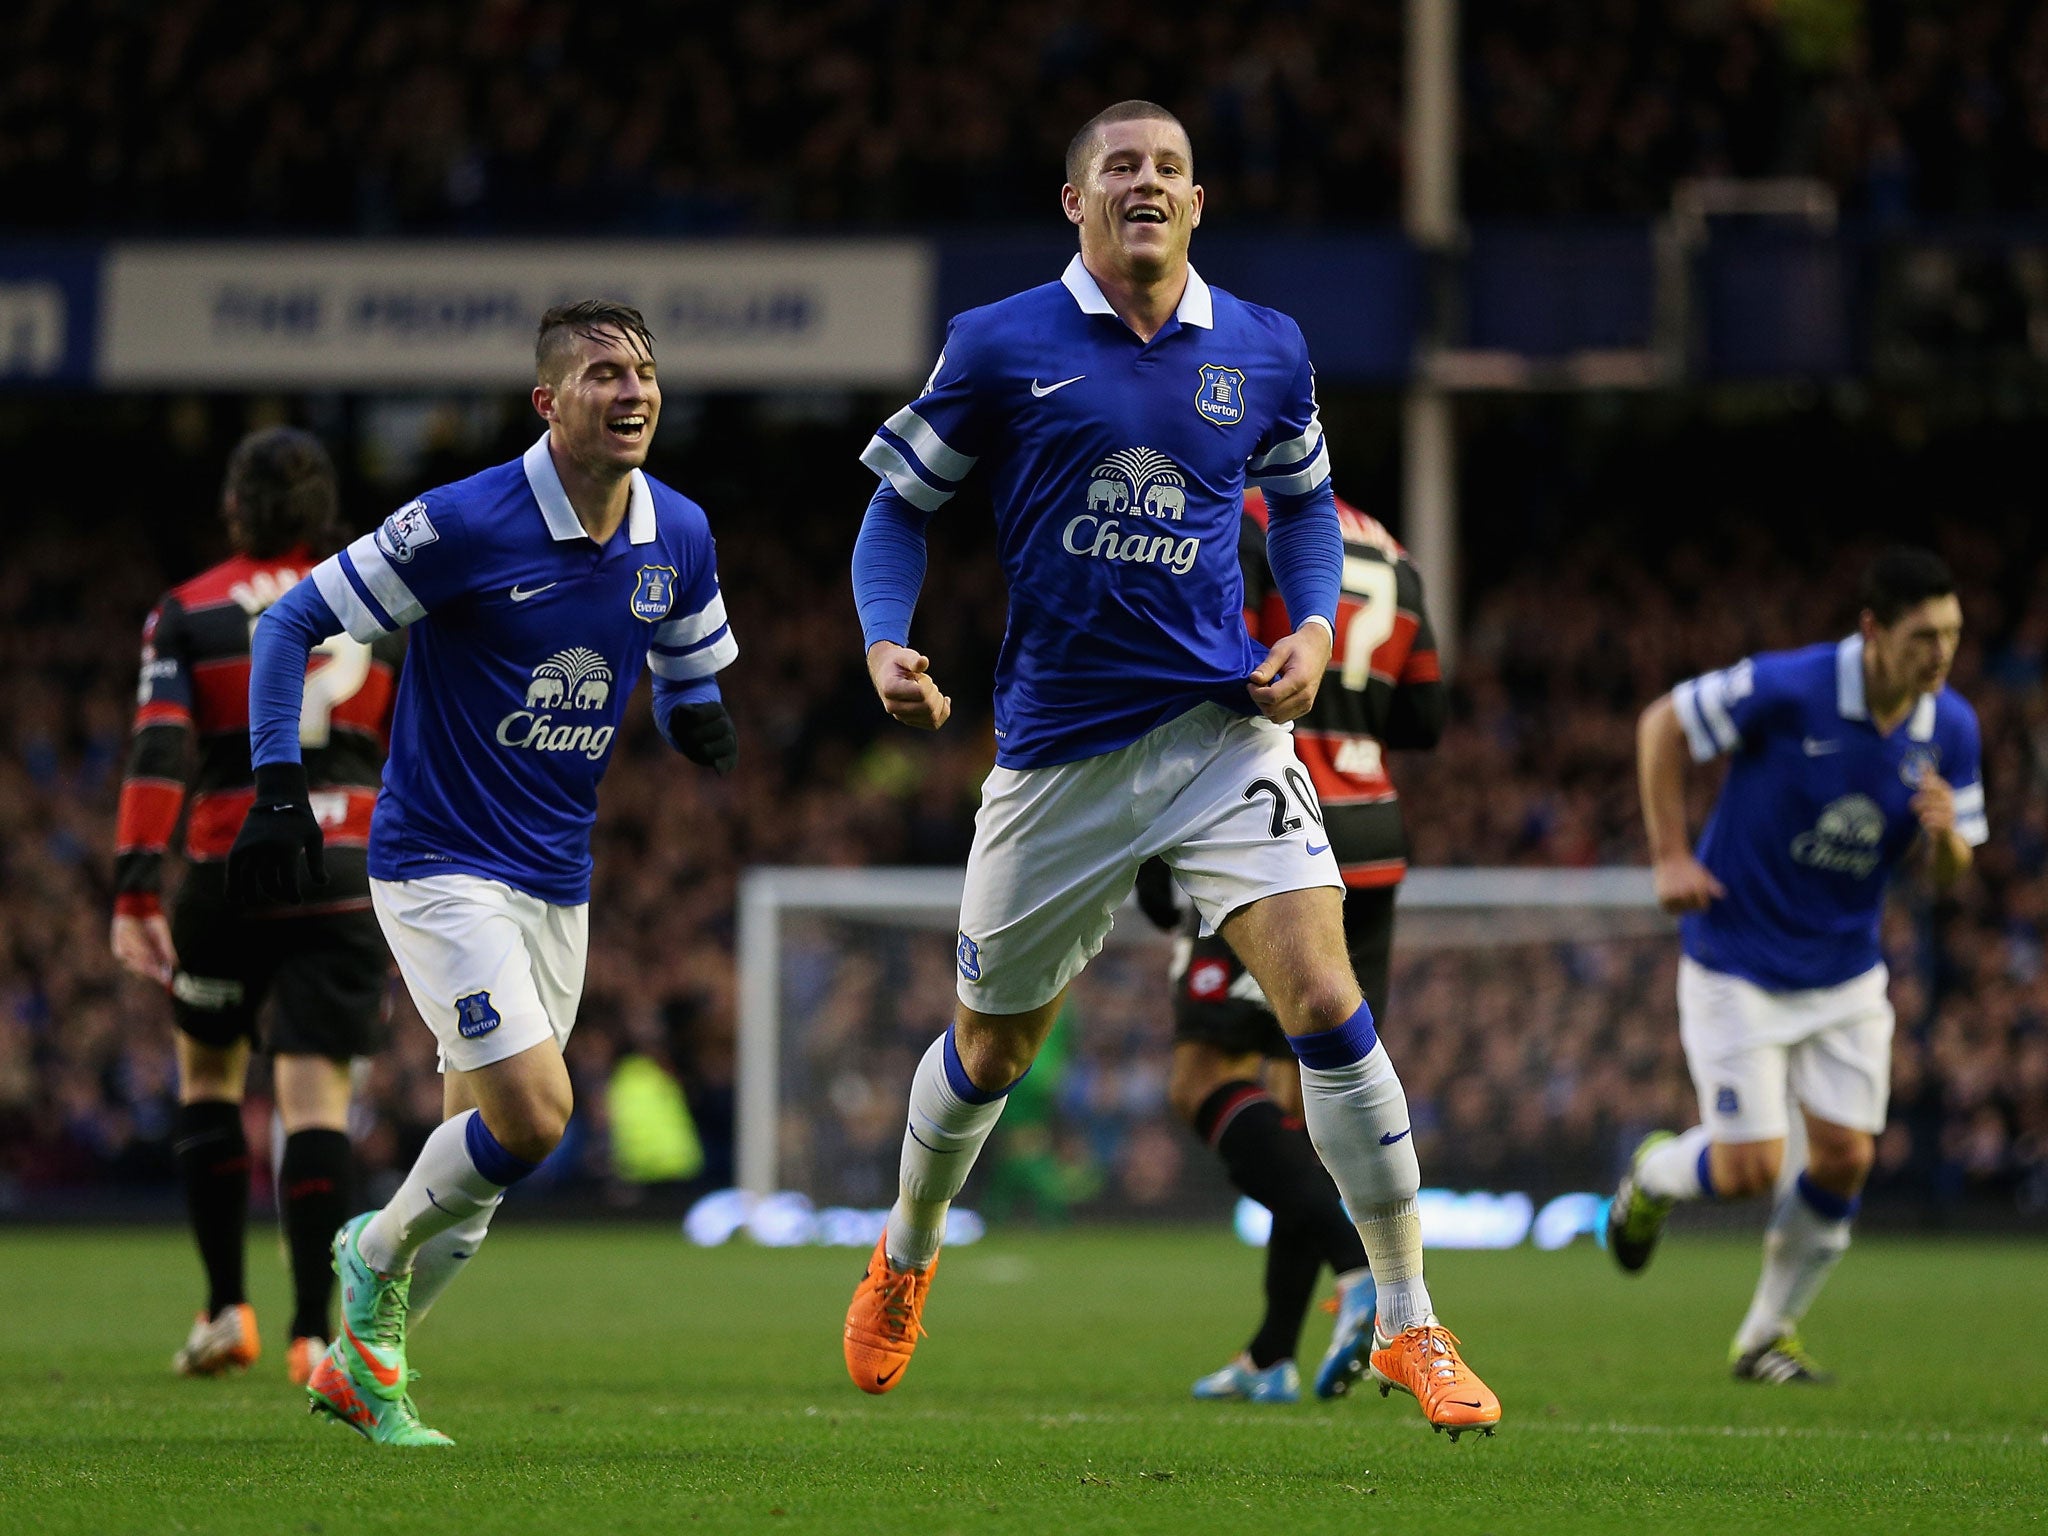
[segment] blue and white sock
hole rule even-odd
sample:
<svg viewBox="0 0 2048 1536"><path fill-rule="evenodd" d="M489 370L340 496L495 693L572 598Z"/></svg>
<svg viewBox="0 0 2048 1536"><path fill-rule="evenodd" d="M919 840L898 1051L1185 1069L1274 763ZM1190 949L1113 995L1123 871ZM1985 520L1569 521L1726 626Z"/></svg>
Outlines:
<svg viewBox="0 0 2048 1536"><path fill-rule="evenodd" d="M1376 1286L1380 1333L1390 1338L1433 1317L1424 1276L1420 1225L1416 1202L1420 1178L1405 1093L1374 1028L1369 1006L1362 1002L1350 1019L1334 1030L1289 1038L1300 1063L1305 1122L1314 1147L1334 1180L1363 1240Z"/></svg>
<svg viewBox="0 0 2048 1536"><path fill-rule="evenodd" d="M429 1239L494 1207L506 1188L531 1173L536 1166L507 1152L487 1127L479 1110L471 1110L445 1120L430 1136L399 1190L362 1230L357 1242L363 1259L383 1275L410 1271L416 1254Z"/></svg>
<svg viewBox="0 0 2048 1536"><path fill-rule="evenodd" d="M1860 1207L1860 1198L1843 1196L1815 1185L1804 1170L1778 1200L1765 1236L1763 1269L1750 1308L1737 1335L1738 1347L1746 1353L1795 1330L1830 1273L1850 1244L1852 1220Z"/></svg>
<svg viewBox="0 0 2048 1536"><path fill-rule="evenodd" d="M1711 1182L1709 1133L1704 1125L1698 1125L1659 1145L1646 1154L1634 1175L1637 1187L1654 1199L1682 1201L1717 1198Z"/></svg>
<svg viewBox="0 0 2048 1536"><path fill-rule="evenodd" d="M965 1182L982 1147L1002 1113L1009 1088L992 1093L977 1087L965 1073L951 1025L924 1054L914 1075L900 1165L900 1194L889 1215L885 1250L893 1266L923 1269L936 1255L943 1239L947 1210Z"/></svg>

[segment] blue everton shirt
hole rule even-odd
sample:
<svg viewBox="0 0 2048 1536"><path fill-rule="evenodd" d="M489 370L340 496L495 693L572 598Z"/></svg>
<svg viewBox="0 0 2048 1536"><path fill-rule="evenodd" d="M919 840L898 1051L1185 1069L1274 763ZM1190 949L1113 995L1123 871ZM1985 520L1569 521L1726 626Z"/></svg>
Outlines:
<svg viewBox="0 0 2048 1536"><path fill-rule="evenodd" d="M1880 962L1879 926L1886 879L1920 834L1909 804L1922 772L1935 771L1954 788L1958 833L1972 847L1988 838L1976 715L1951 687L1920 697L1904 724L1881 736L1871 722L1865 696L1862 639L1854 635L1838 643L1761 655L1679 685L1671 695L1693 757L1702 763L1726 752L1732 759L1725 785L1698 844L1697 857L1726 887L1727 895L1681 921L1683 951L1699 963L1776 992L1834 986L1867 972Z"/></svg>
<svg viewBox="0 0 2048 1536"><path fill-rule="evenodd" d="M924 393L883 425L861 459L921 515L944 507L971 472L987 475L1009 594L1009 621L997 666L995 708L998 763L1021 769L1108 753L1206 700L1252 714L1245 678L1264 656L1244 625L1237 541L1248 477L1283 514L1315 496L1328 504L1330 471L1305 342L1292 319L1209 287L1192 269L1177 314L1147 343L1121 321L1077 255L1061 279L956 317ZM1330 504L1325 605L1294 607L1301 614L1333 612L1341 545Z"/></svg>
<svg viewBox="0 0 2048 1536"><path fill-rule="evenodd" d="M642 664L654 673L658 713L681 697L715 695L710 679L738 654L718 585L713 542L705 514L695 503L638 470L632 474L627 519L602 548L587 536L565 494L544 437L520 459L427 493L319 566L259 623L252 687L252 747L257 763L297 760L297 722L268 697L265 628L318 637L342 627L361 641L412 626L369 848L369 874L391 881L452 873L481 875L559 905L587 902L597 789Z"/></svg>

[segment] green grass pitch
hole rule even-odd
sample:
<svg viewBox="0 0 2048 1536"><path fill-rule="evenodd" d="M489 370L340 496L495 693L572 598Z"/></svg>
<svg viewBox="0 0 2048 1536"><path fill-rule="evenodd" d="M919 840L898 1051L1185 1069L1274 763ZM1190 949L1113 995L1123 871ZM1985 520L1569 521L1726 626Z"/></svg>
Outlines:
<svg viewBox="0 0 2048 1536"><path fill-rule="evenodd" d="M1755 1241L1678 1233L1642 1278L1621 1278L1597 1250L1432 1255L1438 1304L1506 1405L1500 1436L1452 1443L1428 1432L1404 1396L1259 1408L1194 1404L1187 1385L1236 1349L1251 1325L1260 1258L1219 1231L1129 1230L1003 1234L946 1256L926 1319L931 1332L899 1391L868 1400L844 1379L837 1334L863 1255L843 1250L693 1250L669 1229L523 1225L516 1211L414 1341L423 1415L459 1440L453 1452L381 1450L307 1415L282 1376L283 1272L258 1243L251 1264L268 1353L252 1376L213 1383L175 1380L166 1364L189 1319L197 1268L179 1231L0 1232L0 1532L538 1533L769 1532L1429 1532L2034 1530L2048 1526L2048 1253L2040 1244L1869 1238L1852 1249L1809 1324L1809 1344L1841 1377L1829 1390L1746 1387L1727 1380L1722 1357L1758 1262ZM1329 1320L1316 1313L1303 1355L1319 1355Z"/></svg>

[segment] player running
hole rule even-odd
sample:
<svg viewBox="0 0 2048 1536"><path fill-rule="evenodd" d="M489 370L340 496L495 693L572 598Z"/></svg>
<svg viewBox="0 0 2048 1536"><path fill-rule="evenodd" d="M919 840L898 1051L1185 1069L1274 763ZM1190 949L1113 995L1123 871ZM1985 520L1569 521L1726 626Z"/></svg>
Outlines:
<svg viewBox="0 0 2048 1536"><path fill-rule="evenodd" d="M1946 681L1959 641L1963 616L1948 567L1927 551L1897 547L1879 555L1863 577L1858 632L1837 643L1761 655L1681 684L1643 713L1638 732L1640 787L1660 903L1683 916L1678 1000L1681 1032L1704 1123L1679 1135L1657 1132L1639 1146L1609 1210L1608 1245L1625 1271L1647 1265L1675 1202L1761 1195L1779 1182L1795 1102L1805 1131L1806 1162L1779 1195L1766 1232L1762 1275L1729 1354L1736 1379L1776 1383L1826 1381L1800 1343L1796 1328L1845 1248L1887 1109L1893 1024L1878 928L1890 873L1916 852L1937 888L1953 885L1987 836L1977 717ZM1683 759L1731 755L1728 778L1695 853L1687 851Z"/></svg>
<svg viewBox="0 0 2048 1536"><path fill-rule="evenodd" d="M1197 1399L1285 1403L1299 1400L1298 1344L1319 1270L1327 1262L1336 1278L1338 1314L1333 1336L1312 1385L1322 1399L1343 1395L1366 1369L1376 1293L1359 1237L1303 1127L1300 1080L1294 1056L1263 994L1220 935L1203 933L1199 911L1181 908L1164 859L1151 859L1138 872L1139 903L1162 928L1182 927L1172 962L1175 1040L1168 1094L1176 1112L1221 1159L1233 1185L1273 1214L1264 1278L1265 1316L1243 1353L1193 1385ZM1337 686L1324 687L1294 730L1295 749L1321 803L1327 835L1344 880L1343 922L1350 959L1376 1023L1385 1022L1395 892L1406 870L1406 843L1397 794L1383 761L1385 747L1429 749L1441 736L1448 706L1418 570L1382 524L1337 499L1345 563L1336 623ZM1255 641L1276 643L1294 630L1265 555L1266 505L1256 490L1247 496L1239 553L1246 586L1246 620Z"/></svg>
<svg viewBox="0 0 2048 1536"><path fill-rule="evenodd" d="M863 522L853 566L872 682L890 715L916 728L941 728L951 707L907 638L925 561L925 523L978 468L990 485L1011 606L995 684L997 763L983 789L957 939L959 1011L914 1073L898 1199L846 1317L845 1360L862 1390L883 1393L899 1384L918 1338L949 1204L1055 1018L1068 984L1097 951L1143 860L1158 854L1262 985L1301 1065L1306 1126L1356 1220L1380 1290L1371 1370L1384 1386L1410 1391L1439 1430L1492 1429L1500 1409L1430 1309L1415 1201L1420 1182L1405 1098L1345 954L1340 869L1283 725L1310 709L1332 648L1343 554L1305 344L1292 320L1207 286L1186 259L1203 203L1185 130L1165 108L1135 100L1107 108L1069 147L1062 204L1082 247L1059 280L956 318L922 397L889 419L862 455L882 479ZM1265 650L1246 634L1237 545L1247 474L1267 493L1269 565L1297 628Z"/></svg>
<svg viewBox="0 0 2048 1536"><path fill-rule="evenodd" d="M282 426L246 435L230 455L221 505L234 555L164 595L145 622L138 704L118 812L112 950L124 967L171 992L180 1099L173 1144L208 1288L207 1302L172 1362L179 1374L207 1377L250 1368L261 1352L257 1322L245 1290L245 1233L251 1171L241 1109L252 1044L267 1043L285 1141L277 1184L294 1294L286 1374L303 1385L332 1333L329 1238L348 1210L351 1158L347 1129L351 1058L377 1050L384 1033L388 960L370 908L363 856L403 641L359 642L333 626L311 655L296 732L314 805L335 854L329 884L304 903L239 903L228 895L225 859L253 795L247 713L250 636L257 617L341 541L336 475L326 450L310 433ZM169 920L161 904L164 855L189 797L184 874ZM266 1042L258 1018L270 997L276 1002Z"/></svg>
<svg viewBox="0 0 2048 1536"><path fill-rule="evenodd" d="M549 430L522 458L424 494L312 572L258 626L250 693L258 797L232 853L233 878L271 892L295 892L302 851L318 879L323 848L296 736L303 658L316 637L342 627L364 642L414 626L369 851L371 899L411 996L439 1042L446 1117L387 1206L349 1221L332 1242L343 1291L341 1336L319 1361L308 1390L313 1405L382 1444L450 1444L420 1422L409 1394L406 1330L474 1254L506 1189L528 1175L560 1142L573 1105L563 1054L583 984L595 795L640 667L654 672L654 713L663 735L690 760L728 773L738 746L714 676L735 657L706 517L696 504L642 472L661 408L651 336L637 311L593 300L549 310L540 320L533 401Z"/></svg>

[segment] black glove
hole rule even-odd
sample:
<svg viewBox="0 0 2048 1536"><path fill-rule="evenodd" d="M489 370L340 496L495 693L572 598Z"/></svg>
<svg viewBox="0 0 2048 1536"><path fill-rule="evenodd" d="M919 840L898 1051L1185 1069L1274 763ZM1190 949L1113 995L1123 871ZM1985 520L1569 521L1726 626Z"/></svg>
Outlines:
<svg viewBox="0 0 2048 1536"><path fill-rule="evenodd" d="M1163 858L1153 857L1143 862L1137 873L1135 889L1136 898L1141 911L1160 929L1173 932L1182 920L1182 910L1170 868Z"/></svg>
<svg viewBox="0 0 2048 1536"><path fill-rule="evenodd" d="M323 836L311 807L306 773L301 763L275 763L255 768L255 799L229 854L228 885L236 899L246 904L264 900L296 904L302 894L298 862L302 851L314 884L326 885Z"/></svg>
<svg viewBox="0 0 2048 1536"><path fill-rule="evenodd" d="M712 769L722 776L729 774L737 762L738 742L734 723L722 702L679 704L668 716L668 737L676 749L693 762Z"/></svg>

